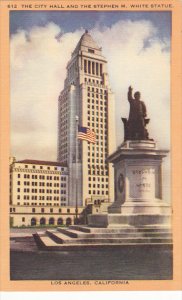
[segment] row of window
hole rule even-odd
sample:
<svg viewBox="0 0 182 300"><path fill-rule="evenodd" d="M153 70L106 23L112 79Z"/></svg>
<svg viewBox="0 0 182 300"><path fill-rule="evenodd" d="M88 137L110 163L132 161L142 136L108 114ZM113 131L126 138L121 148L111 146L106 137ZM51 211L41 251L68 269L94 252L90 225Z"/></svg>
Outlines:
<svg viewBox="0 0 182 300"><path fill-rule="evenodd" d="M86 77L85 76L84 81L85 83L91 85L93 84L95 87L95 85L101 87L103 87L103 81L102 80L98 80L92 79L89 77L88 78Z"/></svg>
<svg viewBox="0 0 182 300"><path fill-rule="evenodd" d="M28 192L32 193L30 192L34 193L38 193L36 192L43 193L55 193L59 194L60 192L61 191L57 190L47 189L48 190L41 189L37 190L39 189L32 189L26 188L28 189L23 189L24 194L25 193L30 193ZM17 188L17 192L20 192L21 191L20 188ZM61 192L65 192L67 191L62 190Z"/></svg>
<svg viewBox="0 0 182 300"><path fill-rule="evenodd" d="M64 205L62 205L62 201L61 203L54 203L56 202L52 203L47 202L45 203L46 202L40 203L38 203L34 202L36 203L32 202L24 202L23 205L26 206L33 206L31 205L38 206L66 206L66 205L67 204L63 203ZM18 206L22 205L22 203L18 202L17 203Z"/></svg>
<svg viewBox="0 0 182 300"><path fill-rule="evenodd" d="M91 196L92 194L95 195L108 195L108 191L92 190L94 191L90 190L88 191Z"/></svg>
<svg viewBox="0 0 182 300"><path fill-rule="evenodd" d="M91 175L100 175L102 176L106 175L107 176L108 175L108 171L103 171L97 170L99 171L92 170L88 170L88 174Z"/></svg>
<svg viewBox="0 0 182 300"><path fill-rule="evenodd" d="M25 165L25 168L31 168L32 166L32 169L45 169L49 170L52 168L48 166L49 167L45 167L36 165ZM58 170L58 168L56 167L54 167L54 170ZM64 168L62 168L60 169L64 171Z"/></svg>
<svg viewBox="0 0 182 300"><path fill-rule="evenodd" d="M107 163L104 167L104 165L93 165L95 164L91 165L89 164L87 165L88 169L92 169L90 168L95 169L100 169L105 170L103 169L108 169Z"/></svg>
<svg viewBox="0 0 182 300"><path fill-rule="evenodd" d="M104 182L104 181L108 182L108 177L104 177L106 178L102 177L101 178L99 177L88 177L88 181L99 181Z"/></svg>
<svg viewBox="0 0 182 300"><path fill-rule="evenodd" d="M96 100L96 102L93 98L92 101L92 107L91 104L91 99L89 98L87 99L88 103L87 108L92 109L96 110L95 109L95 104L98 105L100 103L100 107L107 107L107 103L105 100L103 104L103 101L98 102L100 101Z"/></svg>
<svg viewBox="0 0 182 300"><path fill-rule="evenodd" d="M100 153L96 152L98 153L92 153L92 157L98 157L102 158L105 157L105 153ZM88 153L89 158L91 155L91 153Z"/></svg>
<svg viewBox="0 0 182 300"><path fill-rule="evenodd" d="M47 225L45 224L53 225L57 224L58 225L63 225L63 224L67 225L67 226L72 224L72 222L71 218L66 218L66 219L64 222L62 218L58 218L57 221L53 218L52 217L48 219L50 220L45 221L47 220L43 217L41 218L40 219L40 225ZM36 226L37 224L37 220L36 218L32 218L31 221L31 226ZM25 222L25 217L22 217L22 222Z"/></svg>
<svg viewBox="0 0 182 300"><path fill-rule="evenodd" d="M92 123L88 122L87 125L89 128L90 126L90 129L94 130L95 133L98 128L103 128L107 129L107 124L103 125L102 123L98 124L99 123ZM98 142L95 144L98 145ZM102 143L101 145L103 145Z"/></svg>
<svg viewBox="0 0 182 300"><path fill-rule="evenodd" d="M98 118L100 114L100 120L101 119L103 119L107 117L107 113L105 112L100 112L99 114L98 110L96 113L96 117L92 116L93 117L88 116L88 121L95 121L99 122L99 118Z"/></svg>
<svg viewBox="0 0 182 300"><path fill-rule="evenodd" d="M45 182L35 182L25 181L23 182L17 181L17 185L22 185L20 184L27 186L31 186L29 185L35 186L39 186L37 185L42 186L53 187L51 186L55 187L59 187L60 186L59 183L56 183L52 184L52 182L47 182L45 185ZM65 182L64 185L62 182L61 187L64 186L66 186Z"/></svg>
<svg viewBox="0 0 182 300"><path fill-rule="evenodd" d="M62 181L66 181L66 177L62 176L61 177L57 176L51 176L39 175L39 176L37 175L23 174L23 178L30 179L40 179L45 180L43 179L48 180L59 180L61 179ZM21 174L19 172L17 175L18 178L21 178Z"/></svg>
<svg viewBox="0 0 182 300"><path fill-rule="evenodd" d="M107 95L104 95L104 96L100 94L97 94L96 92L96 94L88 92L87 94L88 98L92 98L90 97L94 98L92 99L92 103L94 103L94 99L96 99L96 103L97 104L101 104L102 106L103 102L103 100L102 102L103 98L105 100L107 100ZM102 101L98 101L97 99L102 99L100 100ZM103 103L107 104L107 101L106 101ZM88 102L90 102L90 99L88 99Z"/></svg>
<svg viewBox="0 0 182 300"><path fill-rule="evenodd" d="M53 205L51 204L53 203L46 203L46 206L54 206L59 206L59 203L55 203L54 201ZM31 206L38 206L38 203L36 202L31 202ZM40 204L39 203L39 205L40 205Z"/></svg>
<svg viewBox="0 0 182 300"><path fill-rule="evenodd" d="M92 156L93 157L103 157L104 156L104 152L100 151L100 154L97 149L97 151L92 150L91 152L90 149L87 153L88 157Z"/></svg>
<svg viewBox="0 0 182 300"><path fill-rule="evenodd" d="M51 196L39 196L35 195L31 196L27 195L24 195L23 198L25 200L50 200L59 201L59 196L53 196L55 197ZM19 194L17 197L18 201L19 200L21 199Z"/></svg>
<svg viewBox="0 0 182 300"><path fill-rule="evenodd" d="M92 147L93 152L94 151L96 151L94 150L99 151L99 148L102 153L104 150L107 151L107 147L103 148L104 147L96 147L95 143L93 146L93 143L91 148L90 144L88 144L88 151L90 151ZM97 132L97 131L96 130L96 132Z"/></svg>
<svg viewBox="0 0 182 300"><path fill-rule="evenodd" d="M62 209L60 208L57 210L52 209L54 208L50 208L49 212L52 213L61 213L62 211ZM10 208L10 212L16 212L16 208ZM44 213L45 211L47 214L48 210L44 211L46 210L43 208L41 208L41 212ZM65 212L70 213L71 212L69 208L65 211L64 209L64 214ZM36 212L36 208L32 208L32 212ZM38 210L37 212L39 212Z"/></svg>
<svg viewBox="0 0 182 300"><path fill-rule="evenodd" d="M107 94L107 90L100 89L93 87L92 88L88 86L87 89L89 91L95 92L98 93L100 92L102 95L104 91L104 94Z"/></svg>
<svg viewBox="0 0 182 300"><path fill-rule="evenodd" d="M96 75L98 76L102 76L103 70L103 64L101 63L96 62L84 59L84 72L90 74Z"/></svg>
<svg viewBox="0 0 182 300"><path fill-rule="evenodd" d="M89 188L93 187L94 188L106 188L107 189L108 188L108 184L104 185L103 183L102 185L98 184L97 185L95 184L91 185L93 184L89 184Z"/></svg>

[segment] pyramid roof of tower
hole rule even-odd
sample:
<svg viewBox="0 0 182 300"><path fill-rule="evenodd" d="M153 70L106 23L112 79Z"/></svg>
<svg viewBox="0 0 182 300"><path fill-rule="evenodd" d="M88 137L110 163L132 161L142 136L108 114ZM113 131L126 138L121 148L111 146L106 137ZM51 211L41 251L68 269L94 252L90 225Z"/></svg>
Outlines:
<svg viewBox="0 0 182 300"><path fill-rule="evenodd" d="M74 54L80 50L82 46L85 47L87 47L93 49L99 50L101 49L93 39L91 35L89 34L87 30L86 30L84 34L81 37L73 53L74 53Z"/></svg>

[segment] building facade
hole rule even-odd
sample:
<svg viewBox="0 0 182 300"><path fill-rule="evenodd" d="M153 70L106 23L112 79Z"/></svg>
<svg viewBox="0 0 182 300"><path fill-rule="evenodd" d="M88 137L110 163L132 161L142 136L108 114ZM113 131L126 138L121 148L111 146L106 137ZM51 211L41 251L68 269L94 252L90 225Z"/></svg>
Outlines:
<svg viewBox="0 0 182 300"><path fill-rule="evenodd" d="M58 108L59 112L58 123L58 161L68 165L68 205L75 205L76 200L79 205L85 205L85 200L96 199L114 201L114 179L112 166L106 162L107 157L115 150L115 128L114 105L114 96L109 85L107 70L107 62L102 53L102 49L98 46L89 33L85 31L72 54L71 58L67 65L67 76L64 83L64 88L59 97L59 103ZM76 163L76 135L77 129L76 116L78 116L78 123L80 126L87 127L96 133L96 145L85 141L78 141L78 159ZM76 181L76 173L78 178Z"/></svg>
<svg viewBox="0 0 182 300"><path fill-rule="evenodd" d="M68 176L67 167L63 164L56 162L32 160L22 160L17 162L15 158L11 158L10 161L10 222L11 226L21 226L58 225L69 225L74 223L76 216L76 208L68 206ZM79 218L83 210L83 207L78 207L78 216Z"/></svg>
<svg viewBox="0 0 182 300"><path fill-rule="evenodd" d="M39 206L68 206L68 174L66 166L57 162L31 160L25 159L27 160L16 161L14 157L10 163L10 205Z"/></svg>
<svg viewBox="0 0 182 300"><path fill-rule="evenodd" d="M34 226L48 226L53 225L57 226L66 225L71 225L75 223L75 219L76 217L75 212L75 208L73 207L62 207L58 206L54 207L42 206L29 205L31 206L23 205L10 205L10 225L11 227ZM83 207L78 207L78 218L82 218Z"/></svg>

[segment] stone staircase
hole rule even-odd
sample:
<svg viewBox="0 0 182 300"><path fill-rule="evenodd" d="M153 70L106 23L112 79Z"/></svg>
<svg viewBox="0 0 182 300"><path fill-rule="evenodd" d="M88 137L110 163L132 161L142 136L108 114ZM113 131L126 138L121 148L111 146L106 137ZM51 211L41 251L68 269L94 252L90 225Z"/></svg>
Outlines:
<svg viewBox="0 0 182 300"><path fill-rule="evenodd" d="M75 250L86 249L92 249L114 247L119 247L133 245L172 245L172 234L169 227L165 226L149 226L141 227L137 228L129 226L110 228L94 228L86 226L73 225L68 228L59 227L56 229L50 229L43 232L38 232L33 235L36 242L40 250L57 251Z"/></svg>

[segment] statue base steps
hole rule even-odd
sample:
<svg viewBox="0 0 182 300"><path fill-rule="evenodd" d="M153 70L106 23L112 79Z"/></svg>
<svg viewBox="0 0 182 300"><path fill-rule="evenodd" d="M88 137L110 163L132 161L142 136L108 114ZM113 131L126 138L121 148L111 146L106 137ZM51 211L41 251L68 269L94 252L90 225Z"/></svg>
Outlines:
<svg viewBox="0 0 182 300"><path fill-rule="evenodd" d="M47 230L43 232L38 232L34 234L34 238L36 242L39 249L49 251L64 251L86 249L97 249L99 248L104 249L131 246L153 245L160 246L165 245L172 246L172 238L169 226L141 226L137 227L125 225L120 226L112 224L112 226L108 228L93 228L89 226L85 226L73 225L68 228L59 228L52 230Z"/></svg>

